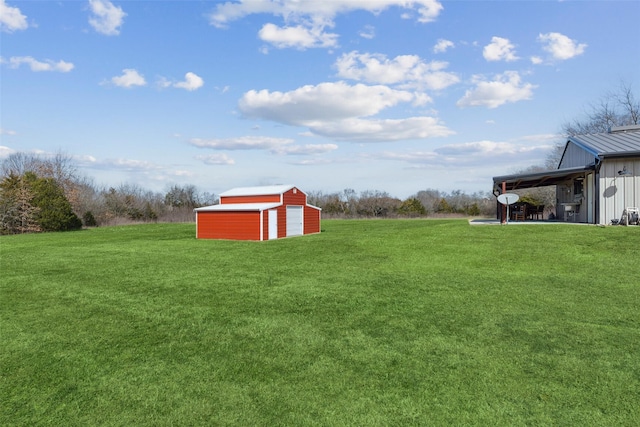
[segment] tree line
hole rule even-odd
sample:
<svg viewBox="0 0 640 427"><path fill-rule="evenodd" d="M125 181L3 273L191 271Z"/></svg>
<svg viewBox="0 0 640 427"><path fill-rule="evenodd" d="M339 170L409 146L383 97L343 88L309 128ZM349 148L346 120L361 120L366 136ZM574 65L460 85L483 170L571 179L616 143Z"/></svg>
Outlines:
<svg viewBox="0 0 640 427"><path fill-rule="evenodd" d="M8 234L76 230L85 227L112 225L136 222L178 222L193 221L193 208L215 203L213 193L199 193L194 185L172 186L164 193L149 191L135 184L124 184L117 187L101 187L94 184L92 180L80 174L73 158L61 152L51 157L19 152L6 157L0 165L0 234Z"/></svg>
<svg viewBox="0 0 640 427"><path fill-rule="evenodd" d="M76 230L80 228L142 222L189 222L195 219L193 210L198 207L215 204L218 200L214 194L200 191L193 185L172 185L164 192L153 192L134 184L125 184L115 187L99 187L90 179L80 174L72 157L61 153L49 157L19 152L6 157L0 165L0 234L8 234ZM351 188L337 193L310 192L308 202L323 209L323 217L328 218L407 218L455 214L469 216L494 214L494 202L490 193L476 193L469 195L459 190L448 193L432 189L423 190L404 200L394 197L383 191L371 190L358 193Z"/></svg>
<svg viewBox="0 0 640 427"><path fill-rule="evenodd" d="M460 190L456 190L449 193L433 189L422 190L404 200L394 197L383 191L369 190L358 193L352 189L346 189L341 192L330 193L312 192L308 194L308 203L320 207L324 218L410 218L432 216L450 216L454 215L469 216L490 216L495 214L495 198L488 192L479 192L468 194Z"/></svg>

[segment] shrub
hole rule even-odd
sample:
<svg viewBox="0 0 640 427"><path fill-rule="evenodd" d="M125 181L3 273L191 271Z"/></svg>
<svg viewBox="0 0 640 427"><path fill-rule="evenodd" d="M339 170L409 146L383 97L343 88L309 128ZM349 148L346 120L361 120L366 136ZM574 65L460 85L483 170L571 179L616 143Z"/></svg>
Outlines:
<svg viewBox="0 0 640 427"><path fill-rule="evenodd" d="M426 215L426 210L420 201L416 198L409 198L403 202L398 209L398 214L402 215L411 216L417 216Z"/></svg>
<svg viewBox="0 0 640 427"><path fill-rule="evenodd" d="M86 227L94 227L98 225L96 220L92 212L88 211L84 213L83 218L83 222Z"/></svg>

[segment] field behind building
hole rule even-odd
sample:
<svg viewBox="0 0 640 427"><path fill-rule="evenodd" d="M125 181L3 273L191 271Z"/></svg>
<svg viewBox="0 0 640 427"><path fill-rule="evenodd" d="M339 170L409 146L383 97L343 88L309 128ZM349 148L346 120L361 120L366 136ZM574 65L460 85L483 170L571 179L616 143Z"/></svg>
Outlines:
<svg viewBox="0 0 640 427"><path fill-rule="evenodd" d="M0 237L0 425L234 426L545 425L640 426L640 227L604 227L565 225L471 226L464 220L334 220L322 222L322 234L265 242L196 240L194 224L162 224L99 228L75 232Z"/></svg>

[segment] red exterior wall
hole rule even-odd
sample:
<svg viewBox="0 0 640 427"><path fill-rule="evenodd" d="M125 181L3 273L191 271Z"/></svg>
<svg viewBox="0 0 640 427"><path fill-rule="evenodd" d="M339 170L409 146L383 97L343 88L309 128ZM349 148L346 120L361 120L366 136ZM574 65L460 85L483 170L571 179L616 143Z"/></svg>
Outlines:
<svg viewBox="0 0 640 427"><path fill-rule="evenodd" d="M197 238L212 239L254 240L260 240L260 212L205 212L197 212Z"/></svg>
<svg viewBox="0 0 640 427"><path fill-rule="evenodd" d="M304 206L304 235L309 234L320 233L320 221L321 213L320 209L315 208L308 206Z"/></svg>
<svg viewBox="0 0 640 427"><path fill-rule="evenodd" d="M277 208L278 214L278 238L282 238L286 237L286 206L284 205Z"/></svg>
<svg viewBox="0 0 640 427"><path fill-rule="evenodd" d="M283 203L286 207L286 205L295 205L302 206L306 205L307 200L306 195L301 191L296 188L293 188L283 194Z"/></svg>
<svg viewBox="0 0 640 427"><path fill-rule="evenodd" d="M266 210L262 212L262 216L263 230L262 240L268 240L269 238L269 215L268 210Z"/></svg>
<svg viewBox="0 0 640 427"><path fill-rule="evenodd" d="M245 196L226 196L220 198L220 204L248 203L280 203L280 194L274 195L267 195Z"/></svg>

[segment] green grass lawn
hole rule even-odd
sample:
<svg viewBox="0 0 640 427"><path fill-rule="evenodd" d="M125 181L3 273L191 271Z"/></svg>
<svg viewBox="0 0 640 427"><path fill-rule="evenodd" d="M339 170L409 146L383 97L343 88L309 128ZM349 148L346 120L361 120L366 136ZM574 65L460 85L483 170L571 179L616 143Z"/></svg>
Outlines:
<svg viewBox="0 0 640 427"><path fill-rule="evenodd" d="M0 425L7 426L176 426L197 425L262 426L549 425L640 426L640 227L603 227L565 225L471 226L463 220L323 220L322 234L267 242L196 240L194 224L165 224L102 228L76 232L0 237Z"/></svg>

